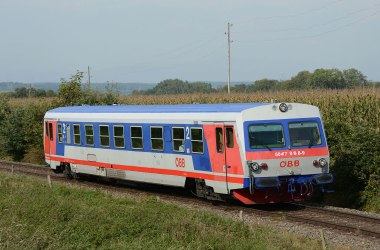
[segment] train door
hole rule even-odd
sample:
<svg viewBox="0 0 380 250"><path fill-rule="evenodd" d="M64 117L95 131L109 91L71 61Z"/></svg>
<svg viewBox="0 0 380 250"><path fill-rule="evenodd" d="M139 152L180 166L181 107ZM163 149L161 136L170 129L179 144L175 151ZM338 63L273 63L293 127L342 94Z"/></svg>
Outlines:
<svg viewBox="0 0 380 250"><path fill-rule="evenodd" d="M226 183L227 191L229 192L228 180L228 176L232 174L233 175L242 175L243 173L242 162L241 160L239 147L237 142L237 138L234 129L233 125L224 125L224 147L225 165Z"/></svg>
<svg viewBox="0 0 380 250"><path fill-rule="evenodd" d="M215 142L213 144L216 146L211 146L210 149L214 149L213 163L213 168L214 172L225 173L230 173L237 174L238 171L237 168L240 164L236 161L240 159L239 151L236 141L234 133L234 129L232 125L215 125L214 129L215 133L213 137L215 138Z"/></svg>
<svg viewBox="0 0 380 250"><path fill-rule="evenodd" d="M47 163L50 164L50 155L54 153L53 150L55 148L54 131L54 123L50 121L46 121L45 124L45 133L44 137L45 151L45 158Z"/></svg>

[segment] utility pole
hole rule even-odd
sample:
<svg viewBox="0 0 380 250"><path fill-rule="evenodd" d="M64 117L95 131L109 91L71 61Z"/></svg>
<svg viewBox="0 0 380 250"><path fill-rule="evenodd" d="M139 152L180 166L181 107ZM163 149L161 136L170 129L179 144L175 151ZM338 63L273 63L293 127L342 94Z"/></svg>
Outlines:
<svg viewBox="0 0 380 250"><path fill-rule="evenodd" d="M228 36L228 87L227 85L228 89L228 96L230 93L230 86L231 82L230 84L231 79L230 74L230 46L231 42L230 29L232 26L232 24L230 23L228 23L227 38Z"/></svg>
<svg viewBox="0 0 380 250"><path fill-rule="evenodd" d="M28 95L29 99L31 96L31 86L33 85L29 84Z"/></svg>
<svg viewBox="0 0 380 250"><path fill-rule="evenodd" d="M90 67L88 65L88 90L92 89L91 88L91 83L90 79L91 79L90 71Z"/></svg>

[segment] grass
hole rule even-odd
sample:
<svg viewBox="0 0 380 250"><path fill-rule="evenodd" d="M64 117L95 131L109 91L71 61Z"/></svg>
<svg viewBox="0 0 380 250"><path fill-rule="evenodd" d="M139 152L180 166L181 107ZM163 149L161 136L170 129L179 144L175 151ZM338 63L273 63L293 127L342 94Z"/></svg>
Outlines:
<svg viewBox="0 0 380 250"><path fill-rule="evenodd" d="M129 197L122 195L116 196L97 190L91 190L75 187L70 187L55 183L50 189L45 181L28 177L14 176L10 174L0 173L0 211L2 215L0 221L0 249L86 249L90 248L111 249L291 249L321 249L321 242L282 232L266 227L250 226L211 213L182 208L172 204L158 202L152 197Z"/></svg>

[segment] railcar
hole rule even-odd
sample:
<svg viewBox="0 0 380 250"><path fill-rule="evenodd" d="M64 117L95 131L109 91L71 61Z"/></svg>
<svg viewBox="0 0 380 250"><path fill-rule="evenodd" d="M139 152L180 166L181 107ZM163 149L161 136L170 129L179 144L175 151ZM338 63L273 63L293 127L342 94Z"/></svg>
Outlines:
<svg viewBox="0 0 380 250"><path fill-rule="evenodd" d="M282 202L301 201L309 198L317 186L323 187L333 181L333 177L329 170L329 153L319 108L314 106L296 103L236 103L229 104L140 105L86 106L61 107L48 111L44 118L44 142L45 160L55 172L60 172L68 176L93 175L116 179L183 187L191 189L197 196L213 200L218 200L233 197L246 204L258 204Z"/></svg>

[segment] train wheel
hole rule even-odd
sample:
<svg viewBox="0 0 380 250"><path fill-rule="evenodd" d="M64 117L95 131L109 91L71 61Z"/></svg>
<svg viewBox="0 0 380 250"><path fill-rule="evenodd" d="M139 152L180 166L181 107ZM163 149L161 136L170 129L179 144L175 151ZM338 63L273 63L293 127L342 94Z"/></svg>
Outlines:
<svg viewBox="0 0 380 250"><path fill-rule="evenodd" d="M66 163L64 166L63 175L64 173L65 178L70 179L70 180L74 178L73 173L72 175L70 164Z"/></svg>

